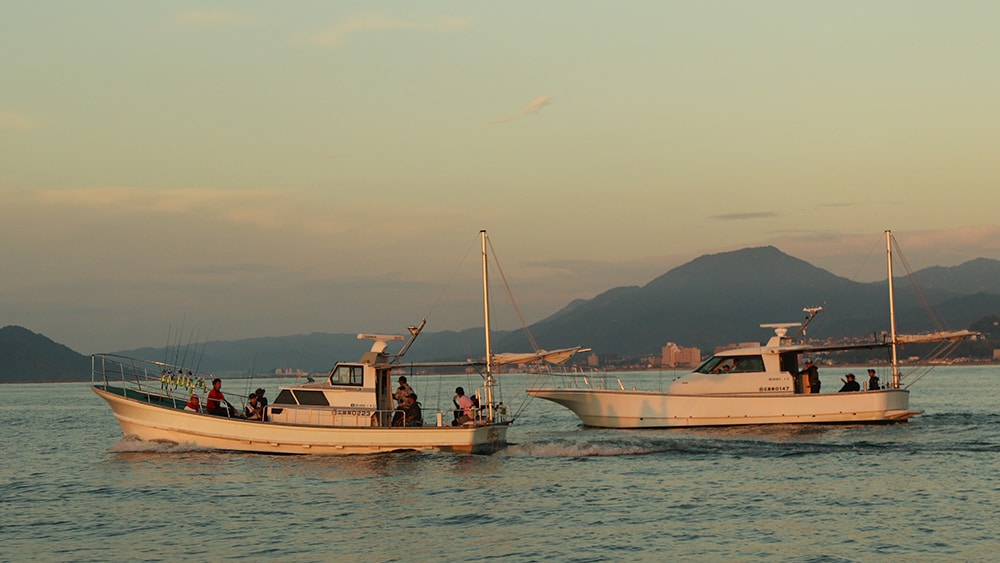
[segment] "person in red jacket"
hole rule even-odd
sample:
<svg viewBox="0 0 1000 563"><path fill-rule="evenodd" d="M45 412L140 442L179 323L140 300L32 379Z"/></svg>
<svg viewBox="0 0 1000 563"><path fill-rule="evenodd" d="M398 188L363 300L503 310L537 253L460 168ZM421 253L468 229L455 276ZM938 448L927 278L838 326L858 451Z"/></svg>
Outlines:
<svg viewBox="0 0 1000 563"><path fill-rule="evenodd" d="M200 402L199 398L197 394L192 394L189 401L185 406L184 410L190 412L200 412Z"/></svg>

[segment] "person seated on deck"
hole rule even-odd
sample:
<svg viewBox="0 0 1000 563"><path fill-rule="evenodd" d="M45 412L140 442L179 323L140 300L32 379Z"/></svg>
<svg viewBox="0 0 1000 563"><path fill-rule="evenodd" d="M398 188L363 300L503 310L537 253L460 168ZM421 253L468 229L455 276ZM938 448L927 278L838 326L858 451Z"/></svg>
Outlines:
<svg viewBox="0 0 1000 563"><path fill-rule="evenodd" d="M874 369L869 368L868 370L869 379L867 383L867 389L871 391L872 390L877 390L881 389L879 378L876 374Z"/></svg>
<svg viewBox="0 0 1000 563"><path fill-rule="evenodd" d="M259 388L254 392L257 397L257 401L261 412L261 420L266 422L267 418L267 412L268 400L265 396L265 391L263 388Z"/></svg>
<svg viewBox="0 0 1000 563"><path fill-rule="evenodd" d="M399 385L395 391L394 395L394 399L397 403L397 407L404 407L406 404L406 400L409 395L413 393L412 388L408 385L406 376L401 376L397 379Z"/></svg>
<svg viewBox="0 0 1000 563"><path fill-rule="evenodd" d="M855 379L854 373L849 373L845 376L847 378L839 392L853 392L861 390L860 385Z"/></svg>
<svg viewBox="0 0 1000 563"><path fill-rule="evenodd" d="M249 420L262 420L262 410L257 396L255 393L251 393L248 397L248 402L244 410L244 417Z"/></svg>
<svg viewBox="0 0 1000 563"><path fill-rule="evenodd" d="M224 395L221 390L222 381L218 378L213 380L213 388L209 391L206 406L206 413L218 416L226 416L235 417L236 413L235 409L228 405ZM224 402L228 406L222 406Z"/></svg>
<svg viewBox="0 0 1000 563"><path fill-rule="evenodd" d="M198 394L192 394L188 403L185 405L184 410L190 412L200 412L200 400Z"/></svg>
<svg viewBox="0 0 1000 563"><path fill-rule="evenodd" d="M472 401L473 405L472 413L473 419L477 419L480 412L480 401L478 396L474 394L470 396L470 400Z"/></svg>
<svg viewBox="0 0 1000 563"><path fill-rule="evenodd" d="M419 427L423 425L421 404L417 400L417 395L412 393L407 396L407 405L404 410L405 422L405 426L410 427Z"/></svg>
<svg viewBox="0 0 1000 563"><path fill-rule="evenodd" d="M397 407L393 414L390 425L393 427L401 427L405 425L406 413L406 404Z"/></svg>
<svg viewBox="0 0 1000 563"><path fill-rule="evenodd" d="M451 423L454 427L474 420L472 410L474 406L472 399L465 395L463 387L457 387L453 399L453 403L457 409L455 411L455 420Z"/></svg>

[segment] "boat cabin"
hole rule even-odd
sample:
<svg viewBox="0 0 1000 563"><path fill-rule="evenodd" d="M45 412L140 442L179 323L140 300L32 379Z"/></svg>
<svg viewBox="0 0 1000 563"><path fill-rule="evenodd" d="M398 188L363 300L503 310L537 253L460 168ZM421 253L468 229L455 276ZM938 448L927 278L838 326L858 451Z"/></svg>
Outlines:
<svg viewBox="0 0 1000 563"><path fill-rule="evenodd" d="M402 340L397 336L377 336L371 350L358 363L337 363L324 381L319 381L281 389L269 407L268 418L273 422L305 425L358 427L367 426L389 426L395 406L392 395L393 391L391 372L395 366L389 363L390 356L385 352L387 340Z"/></svg>
<svg viewBox="0 0 1000 563"><path fill-rule="evenodd" d="M799 323L763 324L761 328L775 328L775 335L763 346L742 348L722 351L710 357L688 374L671 383L668 393L681 395L726 394L771 394L784 395L804 392L800 378L795 375L799 372L799 355L812 349L808 346L792 344L792 339L786 336L788 327L798 327Z"/></svg>

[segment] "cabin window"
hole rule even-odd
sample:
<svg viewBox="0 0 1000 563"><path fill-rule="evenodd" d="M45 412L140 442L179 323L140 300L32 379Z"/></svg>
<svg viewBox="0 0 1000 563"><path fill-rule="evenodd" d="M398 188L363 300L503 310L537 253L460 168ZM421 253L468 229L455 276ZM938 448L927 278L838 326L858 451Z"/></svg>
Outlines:
<svg viewBox="0 0 1000 563"><path fill-rule="evenodd" d="M332 372L330 376L330 383L333 385L344 385L363 386L364 366L350 365L337 365Z"/></svg>
<svg viewBox="0 0 1000 563"><path fill-rule="evenodd" d="M282 389L279 393L273 403L273 405L295 405L296 401L290 390L286 389Z"/></svg>
<svg viewBox="0 0 1000 563"><path fill-rule="evenodd" d="M697 367L694 371L698 373L712 374L729 373L757 373L764 372L764 363L761 355L746 355L744 356L714 356L710 358Z"/></svg>
<svg viewBox="0 0 1000 563"><path fill-rule="evenodd" d="M731 368L731 371L738 372L759 373L765 371L763 360L761 355L751 355L738 358L738 363Z"/></svg>
<svg viewBox="0 0 1000 563"><path fill-rule="evenodd" d="M296 389L294 392L295 397L298 399L298 403L302 405L321 406L330 406L325 395L322 391Z"/></svg>

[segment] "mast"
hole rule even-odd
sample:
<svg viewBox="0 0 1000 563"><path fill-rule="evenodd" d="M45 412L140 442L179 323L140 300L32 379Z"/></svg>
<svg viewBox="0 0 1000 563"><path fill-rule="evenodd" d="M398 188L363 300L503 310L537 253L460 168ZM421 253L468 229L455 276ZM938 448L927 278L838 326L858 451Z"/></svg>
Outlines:
<svg viewBox="0 0 1000 563"><path fill-rule="evenodd" d="M484 229L480 231L482 251L482 259L484 318L486 365L486 375L484 387L486 392L486 401L488 412L488 416L491 420L493 416L493 386L494 382L493 378L492 367L493 362L491 345L490 324L488 272L487 245L487 231Z"/></svg>
<svg viewBox="0 0 1000 563"><path fill-rule="evenodd" d="M887 262L889 301L891 350L892 388L899 389L900 377L898 366L897 347L897 338L894 305L894 299L893 270L891 244L891 230L885 230L886 240Z"/></svg>

